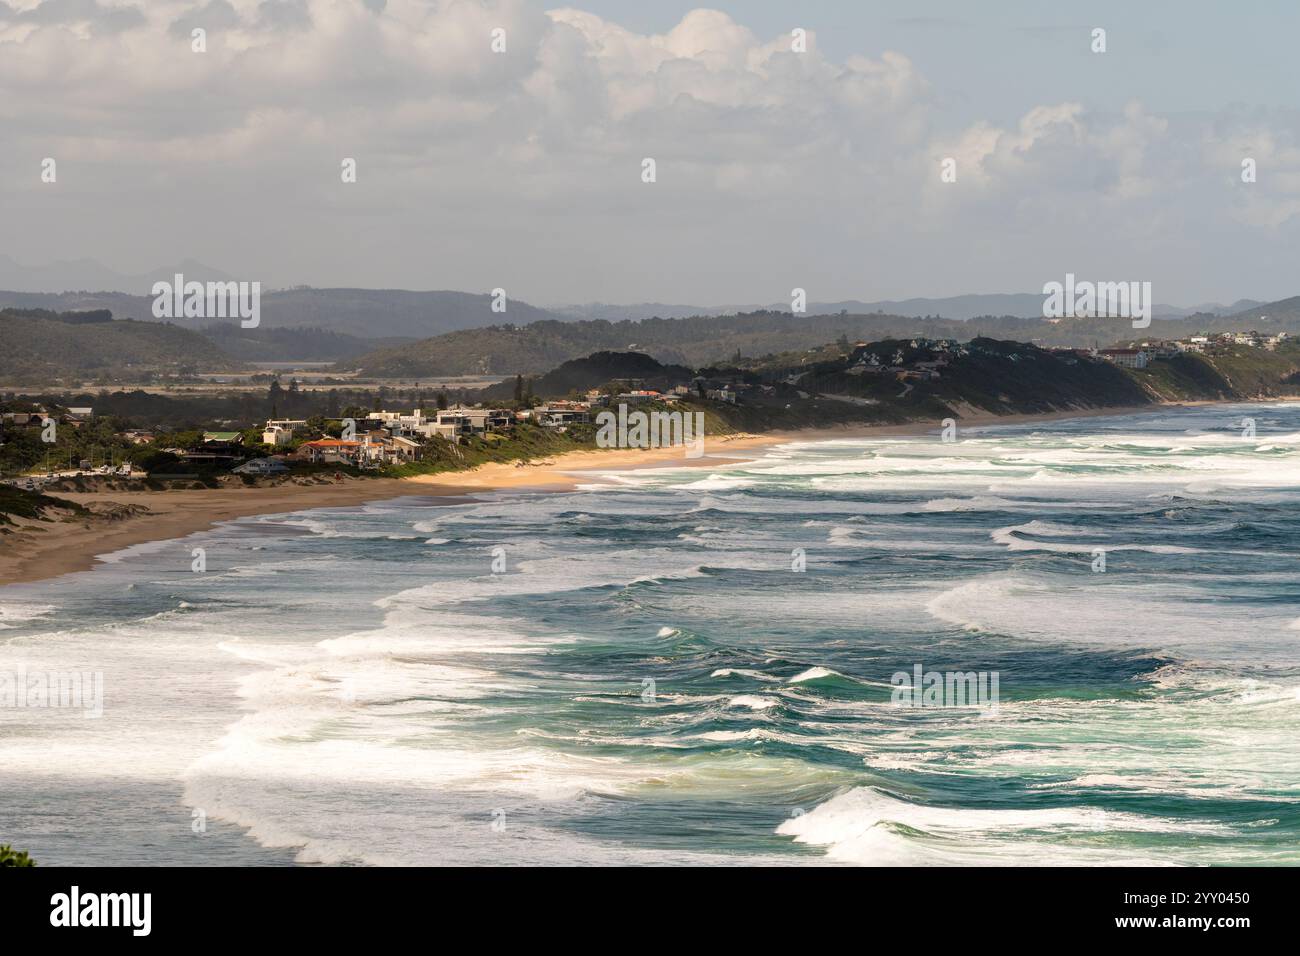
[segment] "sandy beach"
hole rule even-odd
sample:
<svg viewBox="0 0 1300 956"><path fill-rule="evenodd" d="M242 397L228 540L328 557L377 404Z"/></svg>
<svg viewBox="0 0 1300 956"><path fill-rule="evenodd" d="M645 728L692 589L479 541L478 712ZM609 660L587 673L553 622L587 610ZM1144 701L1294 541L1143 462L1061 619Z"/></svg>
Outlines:
<svg viewBox="0 0 1300 956"><path fill-rule="evenodd" d="M641 450L599 449L576 451L529 463L492 463L462 472L404 478L347 479L325 484L297 484L193 490L154 491L56 492L56 496L90 507L137 506L124 517L69 518L57 521L18 520L0 540L0 585L40 580L92 568L98 557L138 544L182 537L234 518L349 505L410 495L458 497L500 489L566 490L597 479L583 472L660 467L717 467L761 457L763 450L779 444L864 437L915 436L938 431L940 422L914 422L897 425L849 425L830 428L707 437L704 458L686 459L680 447ZM959 427L1117 415L1160 409L1159 405L1020 415L973 414L959 419Z"/></svg>

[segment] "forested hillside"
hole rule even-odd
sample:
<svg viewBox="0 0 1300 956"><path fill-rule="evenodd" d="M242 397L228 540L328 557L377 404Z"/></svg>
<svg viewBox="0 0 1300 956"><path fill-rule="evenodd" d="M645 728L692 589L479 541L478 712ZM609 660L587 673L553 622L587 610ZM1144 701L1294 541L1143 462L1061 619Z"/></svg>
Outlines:
<svg viewBox="0 0 1300 956"><path fill-rule="evenodd" d="M85 313L57 313L40 310L0 310L0 380L8 384L62 384L92 378L136 377L143 369L174 372L184 369L231 369L241 364L227 357L216 345L198 333L166 323L125 320L87 320Z"/></svg>

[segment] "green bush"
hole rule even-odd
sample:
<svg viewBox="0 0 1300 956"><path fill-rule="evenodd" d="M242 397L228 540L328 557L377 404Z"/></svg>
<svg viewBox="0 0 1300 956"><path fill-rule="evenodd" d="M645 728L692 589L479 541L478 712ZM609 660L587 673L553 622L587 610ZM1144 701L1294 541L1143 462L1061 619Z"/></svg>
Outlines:
<svg viewBox="0 0 1300 956"><path fill-rule="evenodd" d="M15 851L9 844L0 844L0 867L33 867L37 865L26 851Z"/></svg>

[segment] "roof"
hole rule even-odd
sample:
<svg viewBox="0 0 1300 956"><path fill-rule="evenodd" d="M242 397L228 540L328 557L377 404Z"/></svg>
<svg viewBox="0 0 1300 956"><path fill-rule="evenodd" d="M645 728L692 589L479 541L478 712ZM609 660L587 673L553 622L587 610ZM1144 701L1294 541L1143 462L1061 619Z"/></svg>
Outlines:
<svg viewBox="0 0 1300 956"><path fill-rule="evenodd" d="M321 439L303 443L302 447L329 448L354 448L361 447L363 443L359 441L349 441L337 439Z"/></svg>

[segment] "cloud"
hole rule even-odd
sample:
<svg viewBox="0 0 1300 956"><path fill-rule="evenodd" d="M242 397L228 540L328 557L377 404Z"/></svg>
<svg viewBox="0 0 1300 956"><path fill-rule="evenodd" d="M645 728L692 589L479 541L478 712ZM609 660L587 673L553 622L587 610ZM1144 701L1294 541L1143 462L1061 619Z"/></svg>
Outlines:
<svg viewBox="0 0 1300 956"><path fill-rule="evenodd" d="M827 296L942 292L928 274L970 289L1035 287L1013 270L1058 272L1048 253L1102 261L1158 229L1184 235L1190 224L1225 224L1230 231L1292 229L1300 212L1300 148L1294 119L1273 115L1157 116L1136 100L1120 114L1098 113L1080 101L1040 104L1006 127L941 112L930 84L907 54L883 48L832 61L809 33L807 53L793 52L790 35L760 36L722 11L694 9L664 33L646 35L573 7L545 11L523 0L360 3L346 0L159 0L138 6L81 0L49 0L23 9L0 7L0 86L17 94L0 100L0 134L8 157L58 157L61 194L75 196L82 214L76 229L30 174L10 175L0 189L16 208L25 248L56 258L99 255L110 234L128 272L176 256L173 237L200 220L182 252L230 269L268 268L287 280L473 288L503 284L502 272L540 299L697 295L708 301L766 298L747 283L836 286ZM1237 181L1244 143L1254 151L1261 173L1252 189ZM337 175L343 156L358 160L358 183L345 188ZM941 183L938 164L956 158L958 182ZM190 30L207 30L207 53L191 52ZM657 161L657 183L639 180L644 157ZM870 284L879 269L908 288ZM495 29L505 30L507 52L491 52Z"/></svg>

